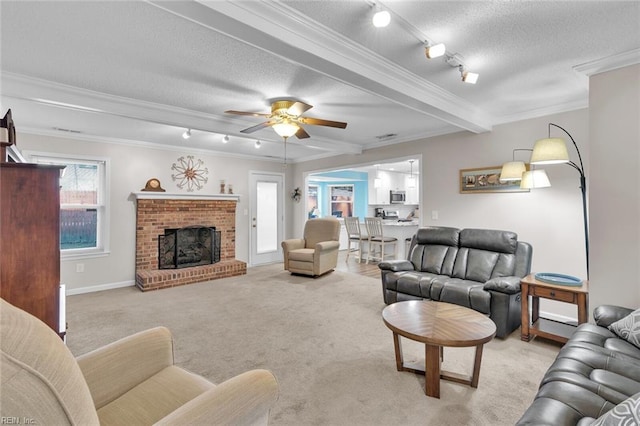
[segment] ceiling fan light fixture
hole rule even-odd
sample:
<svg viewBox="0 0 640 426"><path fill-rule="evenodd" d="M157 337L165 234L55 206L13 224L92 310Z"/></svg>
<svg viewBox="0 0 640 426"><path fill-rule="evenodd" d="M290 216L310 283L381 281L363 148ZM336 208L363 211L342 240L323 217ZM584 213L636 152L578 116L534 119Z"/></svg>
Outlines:
<svg viewBox="0 0 640 426"><path fill-rule="evenodd" d="M296 134L300 128L298 125L287 120L280 123L274 124L272 127L279 136L284 138L288 138Z"/></svg>
<svg viewBox="0 0 640 426"><path fill-rule="evenodd" d="M182 135L183 139L189 139L191 136L191 129L187 129Z"/></svg>
<svg viewBox="0 0 640 426"><path fill-rule="evenodd" d="M444 55L446 51L446 46L442 43L437 43L439 44L431 45L427 44L425 47L425 54L428 59L431 59L439 57Z"/></svg>
<svg viewBox="0 0 640 426"><path fill-rule="evenodd" d="M382 28L388 26L390 22L391 18L391 16L389 12L385 10L378 10L374 15L372 19L372 21L373 25L377 28Z"/></svg>

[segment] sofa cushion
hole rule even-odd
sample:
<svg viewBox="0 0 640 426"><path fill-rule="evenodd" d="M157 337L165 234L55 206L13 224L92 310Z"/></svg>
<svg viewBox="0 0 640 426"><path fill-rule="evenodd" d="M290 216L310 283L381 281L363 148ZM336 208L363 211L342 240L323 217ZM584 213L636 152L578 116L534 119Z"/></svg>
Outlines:
<svg viewBox="0 0 640 426"><path fill-rule="evenodd" d="M640 392L631 396L597 419L591 426L615 426L640 425Z"/></svg>
<svg viewBox="0 0 640 426"><path fill-rule="evenodd" d="M458 247L459 241L460 230L456 228L446 227L426 227L422 228L419 228L416 234L416 244L431 245L441 245L454 247Z"/></svg>
<svg viewBox="0 0 640 426"><path fill-rule="evenodd" d="M463 229L460 233L460 247L474 248L476 249L497 252L512 254L516 254L517 244L517 233L506 231L479 229Z"/></svg>
<svg viewBox="0 0 640 426"><path fill-rule="evenodd" d="M611 324L608 328L621 338L627 341L640 349L640 309L638 309L623 318Z"/></svg>
<svg viewBox="0 0 640 426"><path fill-rule="evenodd" d="M293 250L289 252L289 260L292 261L313 262L315 251L314 249L310 249L301 249Z"/></svg>
<svg viewBox="0 0 640 426"><path fill-rule="evenodd" d="M483 284L472 281L440 276L434 278L431 282L431 292L430 290L431 299L451 303L470 308L482 313L489 314L491 297L490 293L483 290Z"/></svg>

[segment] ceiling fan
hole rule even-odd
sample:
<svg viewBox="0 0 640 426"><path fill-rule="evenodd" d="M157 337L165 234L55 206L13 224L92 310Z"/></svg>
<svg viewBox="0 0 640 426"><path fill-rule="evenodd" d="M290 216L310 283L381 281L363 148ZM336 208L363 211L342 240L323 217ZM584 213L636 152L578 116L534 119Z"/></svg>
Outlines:
<svg viewBox="0 0 640 426"><path fill-rule="evenodd" d="M285 139L294 135L299 139L309 138L310 136L301 125L304 124L325 126L345 129L348 123L301 116L303 113L312 108L312 106L299 101L283 100L275 100L271 106L271 113L260 113L230 110L224 112L229 114L246 115L260 117L266 117L267 121L251 127L241 130L242 133L252 133L266 127L272 127L277 134Z"/></svg>

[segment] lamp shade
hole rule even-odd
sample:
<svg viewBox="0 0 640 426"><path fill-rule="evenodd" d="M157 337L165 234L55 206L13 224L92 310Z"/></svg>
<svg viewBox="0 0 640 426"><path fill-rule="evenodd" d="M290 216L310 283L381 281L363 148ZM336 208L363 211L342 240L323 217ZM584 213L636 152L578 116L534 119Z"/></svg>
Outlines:
<svg viewBox="0 0 640 426"><path fill-rule="evenodd" d="M287 138L293 136L299 130L299 126L287 120L281 123L274 124L272 127L277 134L283 138Z"/></svg>
<svg viewBox="0 0 640 426"><path fill-rule="evenodd" d="M536 170L527 171L522 174L522 178L520 186L522 188L528 189L535 188L543 188L551 186L549 179L545 171L540 169Z"/></svg>
<svg viewBox="0 0 640 426"><path fill-rule="evenodd" d="M522 179L522 176L526 169L524 162L520 161L511 161L503 164L500 176L500 182L513 181L517 181Z"/></svg>
<svg viewBox="0 0 640 426"><path fill-rule="evenodd" d="M547 138L545 139L541 139L535 142L530 162L533 164L552 164L565 163L569 162L569 156L565 141L561 138Z"/></svg>

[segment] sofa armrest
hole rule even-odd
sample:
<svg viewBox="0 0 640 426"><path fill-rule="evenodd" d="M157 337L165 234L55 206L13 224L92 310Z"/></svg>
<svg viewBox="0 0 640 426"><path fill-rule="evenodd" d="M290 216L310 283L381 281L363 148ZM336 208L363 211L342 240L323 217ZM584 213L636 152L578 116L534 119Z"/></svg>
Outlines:
<svg viewBox="0 0 640 426"><path fill-rule="evenodd" d="M521 278L516 276L509 276L507 277L498 277L491 279L484 284L484 290L491 291L495 291L507 294L515 294L521 292L520 284Z"/></svg>
<svg viewBox="0 0 640 426"><path fill-rule="evenodd" d="M600 305L594 309L593 316L595 321L598 326L607 327L611 324L623 318L633 312L633 309L618 306L610 305Z"/></svg>
<svg viewBox="0 0 640 426"><path fill-rule="evenodd" d="M234 377L205 392L174 411L159 421L154 425L267 425L270 410L278 398L278 385L274 376L268 370L252 370Z"/></svg>
<svg viewBox="0 0 640 426"><path fill-rule="evenodd" d="M146 380L165 368L173 365L174 361L173 352L173 343L170 331L164 327L156 327L124 338L85 354L76 358L88 386L96 408L100 408L116 399L140 383Z"/></svg>
<svg viewBox="0 0 640 426"><path fill-rule="evenodd" d="M383 261L378 264L379 269L384 270L389 270L394 272L403 271L411 271L415 270L412 262L405 260L399 259L397 260Z"/></svg>
<svg viewBox="0 0 640 426"><path fill-rule="evenodd" d="M339 249L339 245L340 245L339 241L329 240L331 241L325 241L317 243L316 242L315 250L318 251L323 252L335 250Z"/></svg>

